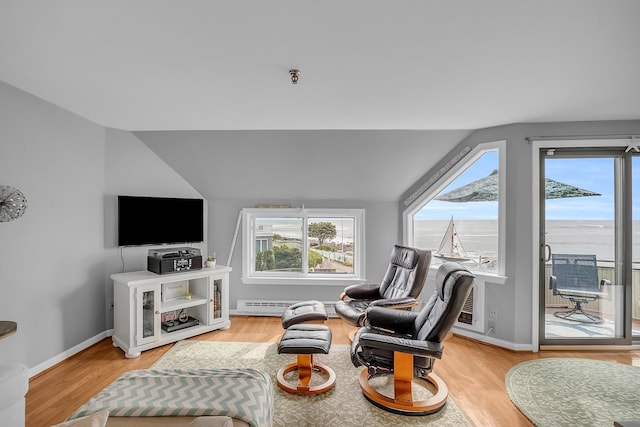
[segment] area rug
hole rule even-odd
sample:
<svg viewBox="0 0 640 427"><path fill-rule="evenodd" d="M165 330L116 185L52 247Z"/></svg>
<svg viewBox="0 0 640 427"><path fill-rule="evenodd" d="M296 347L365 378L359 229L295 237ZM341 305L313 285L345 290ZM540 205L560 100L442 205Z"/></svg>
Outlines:
<svg viewBox="0 0 640 427"><path fill-rule="evenodd" d="M175 368L253 368L263 370L271 376L274 386L275 401L274 408L274 426L324 427L329 426L369 426L373 427L400 426L448 426L455 427L471 426L450 396L445 407L437 413L425 416L404 416L387 412L376 407L367 401L361 393L358 382L358 376L362 368L355 368L350 361L350 345L332 345L329 355L316 355L316 361L328 365L335 371L337 379L335 387L326 393L310 396L298 396L285 392L278 387L276 381L276 373L284 364L295 361L295 355L277 354L277 346L273 343L217 342L192 340L179 341L154 364L152 368L170 369Z"/></svg>
<svg viewBox="0 0 640 427"><path fill-rule="evenodd" d="M515 366L507 373L505 381L507 392L512 401L527 418L538 427L554 426L594 426L611 427L615 421L626 420L640 420L640 368L619 363L577 358L549 358L524 362Z"/></svg>

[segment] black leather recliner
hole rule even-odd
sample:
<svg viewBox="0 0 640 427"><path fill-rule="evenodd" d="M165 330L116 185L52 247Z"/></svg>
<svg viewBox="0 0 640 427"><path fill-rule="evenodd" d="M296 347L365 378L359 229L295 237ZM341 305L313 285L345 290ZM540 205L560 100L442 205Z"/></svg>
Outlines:
<svg viewBox="0 0 640 427"><path fill-rule="evenodd" d="M336 314L343 320L352 326L359 327L363 326L364 312L371 306L377 306L401 309L408 309L418 305L418 297L424 285L431 260L431 251L395 245L392 251L390 262L381 284L359 284L346 287L335 306Z"/></svg>
<svg viewBox="0 0 640 427"><path fill-rule="evenodd" d="M411 415L426 415L440 410L446 402L448 391L445 383L432 372L435 359L441 359L444 348L442 343L458 318L473 285L475 276L464 267L454 262L447 262L440 266L436 275L436 289L425 305L419 312L396 310L378 307L370 307L366 312L366 325L357 332L352 343L351 354L352 361L355 366L366 366L360 376L360 386L366 398L375 405L392 412ZM394 374L394 395L390 396L381 393L372 386L369 381L372 377L383 374ZM427 381L433 385L436 391L432 397L414 402L412 395L412 384L414 378Z"/></svg>

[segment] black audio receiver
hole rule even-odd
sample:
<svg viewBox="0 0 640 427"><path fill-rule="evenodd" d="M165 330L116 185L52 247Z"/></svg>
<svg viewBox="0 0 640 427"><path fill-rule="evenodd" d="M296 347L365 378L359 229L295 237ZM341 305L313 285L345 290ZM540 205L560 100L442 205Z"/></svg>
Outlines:
<svg viewBox="0 0 640 427"><path fill-rule="evenodd" d="M162 274L193 270L197 270L202 268L202 257L199 248L182 247L180 248L175 248L155 250L149 250L147 260L148 270L158 274Z"/></svg>

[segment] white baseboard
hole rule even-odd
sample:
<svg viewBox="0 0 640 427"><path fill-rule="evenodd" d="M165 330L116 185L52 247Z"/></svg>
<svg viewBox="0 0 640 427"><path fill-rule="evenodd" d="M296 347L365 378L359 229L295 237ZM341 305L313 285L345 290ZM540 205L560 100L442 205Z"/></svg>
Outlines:
<svg viewBox="0 0 640 427"><path fill-rule="evenodd" d="M515 351L532 351L532 344L518 344L491 337L484 334L475 332L470 330L457 327L453 327L453 333L462 336L482 342ZM230 315L240 315L238 316L257 315L238 312L237 310L229 309ZM267 316L279 317L275 314L269 315L265 314Z"/></svg>
<svg viewBox="0 0 640 427"><path fill-rule="evenodd" d="M29 369L29 378L30 378L61 362L79 352L97 343L107 337L112 336L114 330L110 329L98 334L71 348Z"/></svg>
<svg viewBox="0 0 640 427"><path fill-rule="evenodd" d="M479 333L459 328L453 327L453 333L462 336L482 342L515 351L533 351L532 344L522 344L514 343L506 341L492 337Z"/></svg>
<svg viewBox="0 0 640 427"><path fill-rule="evenodd" d="M113 329L109 329L73 347L68 350L49 359L29 369L29 376L30 378L61 362L79 352L95 344L104 339L113 335ZM464 329L454 327L453 332L458 335L497 346L516 351L532 351L532 344L518 344L502 340ZM238 314L236 310L230 310L230 315Z"/></svg>

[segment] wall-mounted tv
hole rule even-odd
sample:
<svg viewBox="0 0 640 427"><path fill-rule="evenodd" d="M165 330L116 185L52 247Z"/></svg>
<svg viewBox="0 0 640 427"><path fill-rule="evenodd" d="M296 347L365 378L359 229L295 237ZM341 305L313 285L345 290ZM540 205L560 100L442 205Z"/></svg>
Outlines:
<svg viewBox="0 0 640 427"><path fill-rule="evenodd" d="M135 246L161 244L186 243L203 242L203 200L188 198L171 198L118 195L118 246Z"/></svg>

